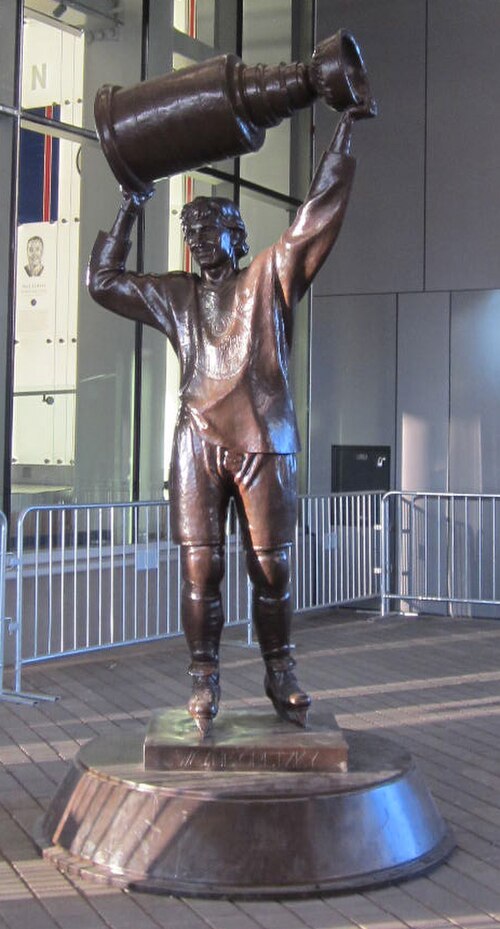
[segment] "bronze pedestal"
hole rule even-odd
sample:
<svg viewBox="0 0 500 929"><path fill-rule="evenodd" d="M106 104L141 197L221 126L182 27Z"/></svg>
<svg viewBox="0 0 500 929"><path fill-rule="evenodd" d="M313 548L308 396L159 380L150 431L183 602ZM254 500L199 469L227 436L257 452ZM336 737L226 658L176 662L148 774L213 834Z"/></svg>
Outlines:
<svg viewBox="0 0 500 929"><path fill-rule="evenodd" d="M324 719L304 732L274 720L269 712L251 711L220 718L222 734L210 747L201 743L192 725L187 730L183 711L170 711L168 715L179 753L179 765L170 770L144 769L144 732L111 739L98 738L81 749L41 824L39 844L60 870L143 891L183 895L275 898L364 888L417 875L446 858L454 842L409 754L394 743L368 733L331 731L329 738ZM339 770L340 763L327 754L332 749L336 752L348 751L348 771ZM276 741L274 758L261 749L269 741L272 726ZM243 770L237 768L238 730L246 732L239 744ZM227 770L222 767L230 745L234 751ZM190 769L189 747L194 767Z"/></svg>

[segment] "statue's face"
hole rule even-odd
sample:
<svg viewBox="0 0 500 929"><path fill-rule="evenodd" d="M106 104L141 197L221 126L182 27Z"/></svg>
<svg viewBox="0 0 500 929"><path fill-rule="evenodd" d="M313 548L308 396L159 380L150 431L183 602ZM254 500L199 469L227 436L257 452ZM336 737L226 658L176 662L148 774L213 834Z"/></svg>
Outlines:
<svg viewBox="0 0 500 929"><path fill-rule="evenodd" d="M234 253L230 230L223 226L216 217L212 219L204 218L193 222L185 234L186 241L193 257L201 269L210 269L219 267L229 262L234 263Z"/></svg>

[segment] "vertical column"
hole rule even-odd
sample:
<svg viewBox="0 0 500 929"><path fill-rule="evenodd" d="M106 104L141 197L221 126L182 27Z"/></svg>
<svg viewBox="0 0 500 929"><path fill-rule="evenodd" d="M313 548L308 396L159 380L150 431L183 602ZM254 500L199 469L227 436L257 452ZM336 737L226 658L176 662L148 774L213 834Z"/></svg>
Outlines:
<svg viewBox="0 0 500 929"><path fill-rule="evenodd" d="M2 167L0 174L0 214L3 218L0 228L0 390L5 399L0 405L0 485L3 507L8 512L10 505L10 459L12 408L12 377L14 281L13 254L12 248L14 225L12 180L14 145L17 129L14 107L18 105L18 89L16 72L22 11L22 1L0 5L0 163Z"/></svg>

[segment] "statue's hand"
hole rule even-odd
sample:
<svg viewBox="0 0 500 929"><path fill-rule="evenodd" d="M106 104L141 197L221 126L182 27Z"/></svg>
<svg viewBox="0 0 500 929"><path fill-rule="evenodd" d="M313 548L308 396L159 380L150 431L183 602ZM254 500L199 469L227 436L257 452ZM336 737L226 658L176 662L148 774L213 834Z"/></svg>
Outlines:
<svg viewBox="0 0 500 929"><path fill-rule="evenodd" d="M362 119L371 118L377 115L378 110L376 102L372 97L367 96L360 104L351 106L344 111L341 118L329 147L329 151L336 153L348 155L350 152L353 122Z"/></svg>
<svg viewBox="0 0 500 929"><path fill-rule="evenodd" d="M154 195L155 190L154 186L144 193L140 193L136 191L130 191L123 187L121 189L123 200L123 206L128 210L132 212L134 211L138 213L149 199Z"/></svg>
<svg viewBox="0 0 500 929"><path fill-rule="evenodd" d="M358 120L375 117L378 113L378 107L374 97L368 97L359 104L349 107L345 112L353 121Z"/></svg>
<svg viewBox="0 0 500 929"><path fill-rule="evenodd" d="M138 215L141 211L145 202L155 193L153 187L144 194L128 190L121 186L122 200L115 221L109 234L115 238L128 239Z"/></svg>

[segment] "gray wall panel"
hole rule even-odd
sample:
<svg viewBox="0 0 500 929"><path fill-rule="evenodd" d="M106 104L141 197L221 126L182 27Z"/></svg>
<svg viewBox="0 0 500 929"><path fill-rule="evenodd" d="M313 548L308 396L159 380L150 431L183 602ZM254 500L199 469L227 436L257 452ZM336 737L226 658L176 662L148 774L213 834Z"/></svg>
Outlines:
<svg viewBox="0 0 500 929"><path fill-rule="evenodd" d="M398 452L396 485L406 490L447 491L448 451L449 383L449 294L401 294L398 303L398 347L397 414Z"/></svg>
<svg viewBox="0 0 500 929"><path fill-rule="evenodd" d="M452 290L500 287L500 265L498 249L500 238L500 124L497 89L500 85L500 57L498 53L500 33L500 3L496 0L432 0L429 6L428 91L427 266L426 288Z"/></svg>
<svg viewBox="0 0 500 929"><path fill-rule="evenodd" d="M17 3L12 0L4 0L0 5L0 59L1 63L0 72L0 103L7 105L14 105L16 96L15 87L16 35L20 19L17 10Z"/></svg>
<svg viewBox="0 0 500 929"><path fill-rule="evenodd" d="M424 210L425 0L355 0L318 0L318 39L323 38L343 27L351 29L359 42L365 57L373 92L379 102L380 114L376 120L356 126L353 151L358 160L358 168L346 222L333 254L318 278L316 294L341 293L391 292L401 290L420 290L423 286ZM320 102L316 108L317 134L317 153L321 152L329 140L337 117Z"/></svg>
<svg viewBox="0 0 500 929"><path fill-rule="evenodd" d="M500 291L487 291L453 294L452 299L451 346L451 422L450 445L450 491L469 492L500 493L500 423L499 408L500 386L500 358L498 334L500 330Z"/></svg>
<svg viewBox="0 0 500 929"><path fill-rule="evenodd" d="M396 301L393 294L367 297L359 296L315 299L312 320L311 411L311 492L316 493L329 493L331 488L331 444L387 444L394 450L395 400Z"/></svg>

